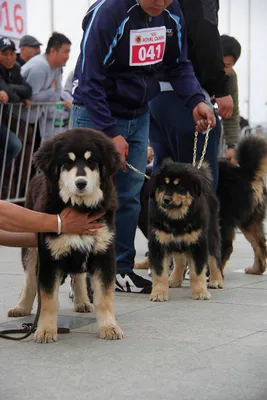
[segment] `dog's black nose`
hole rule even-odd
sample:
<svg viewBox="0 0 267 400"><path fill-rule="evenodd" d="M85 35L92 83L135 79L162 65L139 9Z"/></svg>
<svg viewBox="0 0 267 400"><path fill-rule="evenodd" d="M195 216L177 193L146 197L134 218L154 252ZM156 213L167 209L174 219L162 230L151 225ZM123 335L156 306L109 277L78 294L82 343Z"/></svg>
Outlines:
<svg viewBox="0 0 267 400"><path fill-rule="evenodd" d="M165 197L163 198L163 202L165 205L169 205L171 203L172 199L171 197Z"/></svg>
<svg viewBox="0 0 267 400"><path fill-rule="evenodd" d="M87 181L83 179L78 179L75 183L77 188L81 190L85 188L87 184Z"/></svg>

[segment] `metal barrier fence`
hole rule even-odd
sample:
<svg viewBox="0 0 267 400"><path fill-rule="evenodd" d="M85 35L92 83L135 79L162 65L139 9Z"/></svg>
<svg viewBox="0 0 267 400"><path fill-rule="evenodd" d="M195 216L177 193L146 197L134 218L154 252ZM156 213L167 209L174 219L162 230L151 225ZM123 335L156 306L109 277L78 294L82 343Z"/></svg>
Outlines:
<svg viewBox="0 0 267 400"><path fill-rule="evenodd" d="M66 108L64 102L45 102L43 103L32 103L28 106L22 103L9 103L5 105L0 104L0 199L17 203L24 203L31 178L36 172L32 163L33 155L42 141L70 128L70 110ZM244 127L241 132L241 137L248 135L259 135L267 137L267 127L257 126L255 127ZM219 150L219 157L223 156L225 149L225 142L222 134ZM17 154L13 153L17 147Z"/></svg>
<svg viewBox="0 0 267 400"><path fill-rule="evenodd" d="M45 102L43 103L32 103L28 106L22 103L9 103L5 105L0 104L0 199L18 203L24 203L30 180L35 173L32 163L33 155L42 141L59 133L66 130L70 127L69 109L64 106L65 102L50 103L52 102Z"/></svg>

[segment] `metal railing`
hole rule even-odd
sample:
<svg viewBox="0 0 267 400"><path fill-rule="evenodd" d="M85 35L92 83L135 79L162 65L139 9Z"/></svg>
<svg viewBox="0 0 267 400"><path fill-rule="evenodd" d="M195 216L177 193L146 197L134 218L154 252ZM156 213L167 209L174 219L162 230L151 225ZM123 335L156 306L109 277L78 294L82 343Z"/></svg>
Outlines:
<svg viewBox="0 0 267 400"><path fill-rule="evenodd" d="M42 103L32 103L28 106L22 103L9 103L5 105L0 104L0 199L16 203L24 203L30 180L35 172L34 168L32 164L33 155L39 146L41 142L61 132L70 128L70 110L64 107L64 102L46 102ZM12 160L12 153L14 149L14 141L16 145L21 147L19 153Z"/></svg>

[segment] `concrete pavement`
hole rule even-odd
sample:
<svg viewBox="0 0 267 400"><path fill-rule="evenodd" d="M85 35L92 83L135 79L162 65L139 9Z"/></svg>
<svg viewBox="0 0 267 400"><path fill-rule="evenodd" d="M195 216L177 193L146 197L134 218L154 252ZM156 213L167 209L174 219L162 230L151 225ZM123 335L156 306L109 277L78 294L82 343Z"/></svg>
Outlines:
<svg viewBox="0 0 267 400"><path fill-rule="evenodd" d="M267 382L266 378L267 358L267 275L257 276L249 276L241 272L245 267L252 264L253 256L251 248L241 234L237 234L234 253L226 269L226 288L222 290L212 290L212 299L208 301L195 301L190 298L190 289L187 281L181 289L170 289L170 300L166 303L150 303L147 295L136 295L120 294L116 295L116 308L117 320L126 335L122 341L105 341L98 338L94 315L74 313L72 303L68 297L68 288L66 284L60 288L60 326L76 327L69 334L60 336L58 344L36 345L32 338L19 343L0 339L0 400L59 400L82 399L120 400L125 399L148 400L267 400ZM23 283L23 277L19 250L1 247L0 252L0 317L1 329L21 324L21 320L6 318L7 310L15 304ZM137 249L137 258L141 259L146 250L146 242L139 231L136 239Z"/></svg>

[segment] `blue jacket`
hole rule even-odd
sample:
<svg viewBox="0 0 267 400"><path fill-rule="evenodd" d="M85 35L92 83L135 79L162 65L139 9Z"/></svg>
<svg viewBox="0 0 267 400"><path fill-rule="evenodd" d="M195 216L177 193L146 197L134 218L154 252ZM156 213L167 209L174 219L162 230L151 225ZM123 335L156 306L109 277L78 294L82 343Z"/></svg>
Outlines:
<svg viewBox="0 0 267 400"><path fill-rule="evenodd" d="M97 129L101 130L111 137L116 136L116 117L124 119L132 119L146 111L148 102L159 93L160 88L156 73L158 68L164 71L174 90L185 99L186 105L192 109L200 102L205 100L200 86L194 75L193 67L187 58L187 41L184 22L178 1L176 0L158 17L150 17L141 7L138 0L98 0L89 9L83 21L83 28L84 32L79 56L73 77L74 93L74 103L86 106L91 120ZM164 56L162 62L146 65L130 65L131 52L130 47L130 35L134 35L132 31L147 28L158 28L166 30L166 42ZM146 50L142 49L140 57L144 59L148 51L152 61L155 56L156 48L148 50L149 44ZM135 39L137 45L140 40L137 34Z"/></svg>

